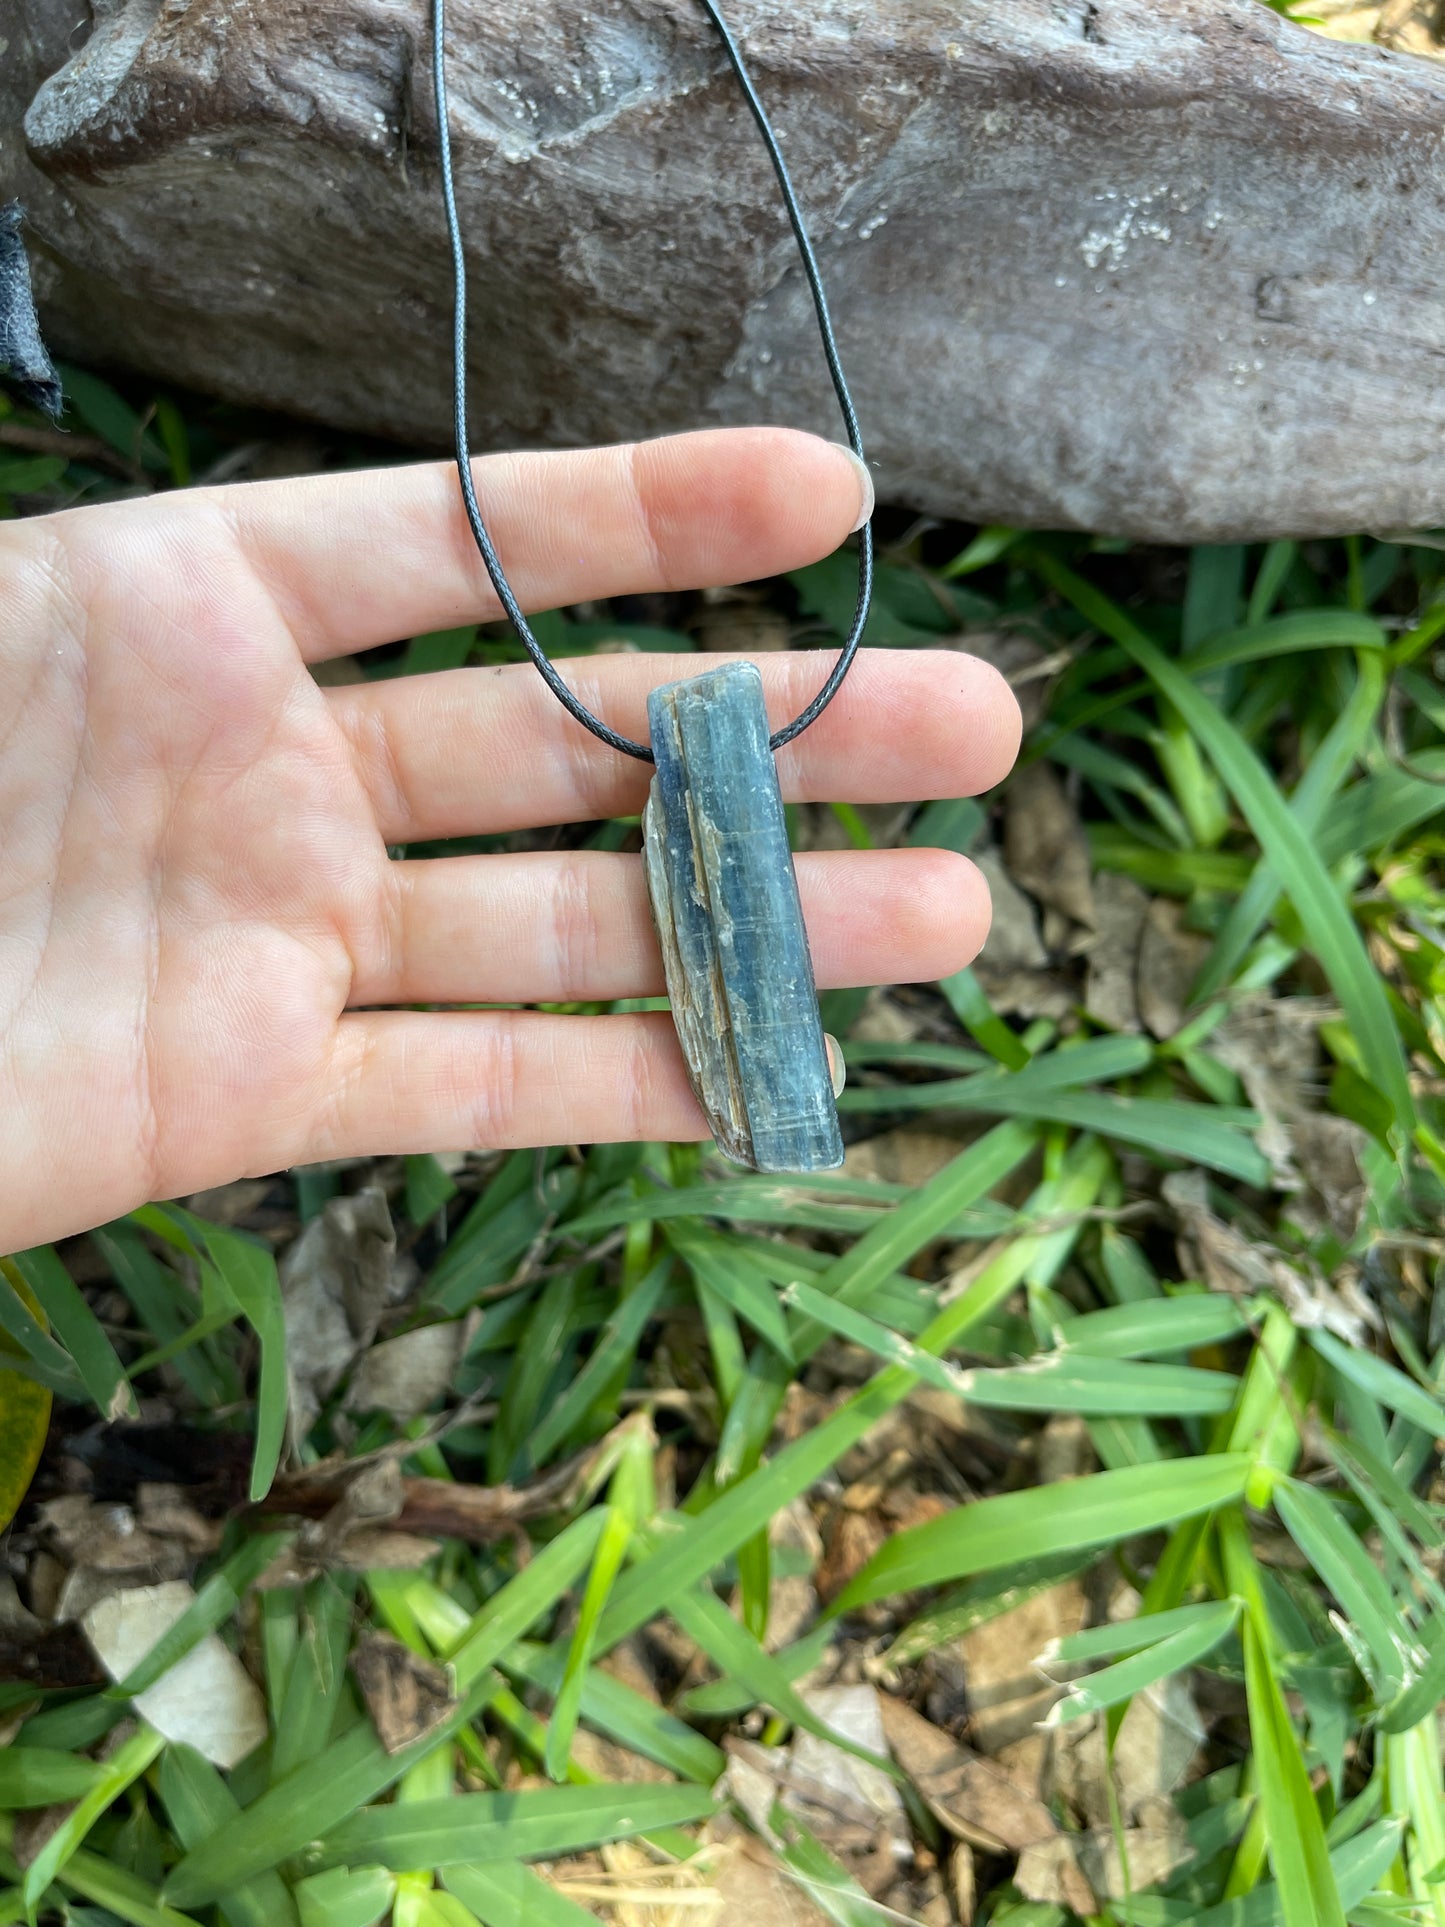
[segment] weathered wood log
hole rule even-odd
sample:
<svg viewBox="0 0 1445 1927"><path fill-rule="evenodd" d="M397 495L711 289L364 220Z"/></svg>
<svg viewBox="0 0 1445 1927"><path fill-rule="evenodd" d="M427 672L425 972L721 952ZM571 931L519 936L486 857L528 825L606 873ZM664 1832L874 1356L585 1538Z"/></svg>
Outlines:
<svg viewBox="0 0 1445 1927"><path fill-rule="evenodd" d="M1195 541L1445 522L1445 69L1407 56L1330 43L1244 0L815 0L808 7L735 0L736 24L779 122L812 220L883 495L948 515ZM446 434L449 303L423 0L105 0L89 40L72 30L84 0L0 0L0 192L30 206L37 286L55 346L230 397L431 446ZM702 423L774 419L836 432L808 303L766 164L699 9L682 0L453 0L453 125L474 280L473 423L477 445L581 443Z"/></svg>

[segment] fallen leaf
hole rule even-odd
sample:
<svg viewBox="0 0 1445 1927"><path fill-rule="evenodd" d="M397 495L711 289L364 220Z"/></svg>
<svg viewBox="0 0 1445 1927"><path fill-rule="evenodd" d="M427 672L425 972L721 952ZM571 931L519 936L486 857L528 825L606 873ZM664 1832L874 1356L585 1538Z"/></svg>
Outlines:
<svg viewBox="0 0 1445 1927"><path fill-rule="evenodd" d="M766 1847L739 1831L726 1836L711 1882L721 1901L720 1909L710 1922L705 1914L699 1927L734 1927L738 1923L750 1923L752 1927L829 1927L829 1917L822 1913L800 1886L783 1871Z"/></svg>
<svg viewBox="0 0 1445 1927"><path fill-rule="evenodd" d="M882 1862L890 1869L911 1852L909 1831L901 1797L893 1779L885 1771L802 1729L796 1729L789 1748L766 1747L733 1737L726 1742L728 1760L725 1781L729 1795L764 1839L775 1840L770 1818L775 1800L795 1815L867 1885L864 1863ZM815 1717L842 1737L881 1755L887 1752L879 1694L870 1684L799 1688Z"/></svg>
<svg viewBox="0 0 1445 1927"><path fill-rule="evenodd" d="M401 1423L420 1415L442 1400L449 1387L460 1359L464 1336L464 1322L456 1321L423 1326L371 1346L361 1358L344 1398L347 1409L359 1412L383 1411Z"/></svg>
<svg viewBox="0 0 1445 1927"><path fill-rule="evenodd" d="M1170 1802L1162 1800L1151 1803L1139 1823L1125 1828L1120 1837L1109 1827L1094 1827L1077 1842L1078 1865L1096 1895L1122 1901L1129 1894L1152 1887L1190 1860L1193 1850L1187 1826Z"/></svg>
<svg viewBox="0 0 1445 1927"><path fill-rule="evenodd" d="M458 1705L451 1669L417 1655L390 1635L373 1631L364 1636L351 1654L350 1667L381 1743L388 1754L396 1754L441 1726Z"/></svg>
<svg viewBox="0 0 1445 1927"><path fill-rule="evenodd" d="M900 1128L848 1145L845 1152L844 1175L920 1187L957 1157L964 1147L964 1139L935 1131Z"/></svg>
<svg viewBox="0 0 1445 1927"><path fill-rule="evenodd" d="M882 1701L883 1728L893 1757L910 1778L933 1815L951 1834L989 1853L1020 1852L1029 1845L1051 1838L1060 1830L1044 1802L1025 1793L998 1765L954 1741L903 1700L884 1694Z"/></svg>
<svg viewBox="0 0 1445 1927"><path fill-rule="evenodd" d="M896 1043L914 1041L921 1033L921 1022L917 1015L905 1009L882 988L870 991L861 1013L850 1027L849 1037L860 1042L879 1043Z"/></svg>
<svg viewBox="0 0 1445 1927"><path fill-rule="evenodd" d="M265 1739L268 1729L264 1698L239 1661L216 1635L210 1634L133 1701L136 1709L163 1737L175 1744L189 1744L214 1764L229 1771ZM175 1580L111 1594L86 1613L82 1627L100 1662L117 1683L133 1670L196 1599L189 1584Z"/></svg>
<svg viewBox="0 0 1445 1927"><path fill-rule="evenodd" d="M1142 1027L1138 998L1139 951L1151 899L1130 877L1105 870L1093 879L1097 936L1087 955L1085 1010L1092 1020L1117 1032L1135 1033Z"/></svg>
<svg viewBox="0 0 1445 1927"><path fill-rule="evenodd" d="M1074 1838L1060 1834L1049 1840L1026 1847L1019 1857L1014 1876L1015 1883L1025 1898L1047 1905L1062 1906L1076 1914L1088 1917L1097 1914L1097 1899L1081 1868Z"/></svg>
<svg viewBox="0 0 1445 1927"><path fill-rule="evenodd" d="M307 1436L324 1402L372 1340L392 1290L396 1243L386 1197L374 1186L355 1195L332 1198L280 1260L280 1279L286 1328L290 1428L294 1444Z"/></svg>
<svg viewBox="0 0 1445 1927"><path fill-rule="evenodd" d="M1023 766L1010 781L1005 796L1003 853L1012 880L1046 909L1057 911L1068 924L1090 932L1097 927L1089 848L1080 819L1053 764L1040 760ZM1077 948L1077 943L1068 942L1062 947Z"/></svg>
<svg viewBox="0 0 1445 1927"><path fill-rule="evenodd" d="M791 646L793 624L780 612L752 600L714 600L705 595L694 625L699 646L703 651L741 653L750 657L758 653L774 653L788 650Z"/></svg>
<svg viewBox="0 0 1445 1927"><path fill-rule="evenodd" d="M977 851L974 860L988 882L992 901L992 922L975 967L988 974L1000 976L1016 972L1042 971L1049 964L1049 955L1040 936L1036 909L1011 875L997 849L984 848Z"/></svg>
<svg viewBox="0 0 1445 1927"><path fill-rule="evenodd" d="M1191 987L1211 946L1208 939L1185 928L1183 907L1164 897L1152 899L1141 933L1138 955L1137 1004L1146 1028L1159 1040L1171 1039L1184 1024Z"/></svg>
<svg viewBox="0 0 1445 1927"><path fill-rule="evenodd" d="M1370 1330L1380 1327L1379 1313L1360 1287L1357 1271L1344 1266L1329 1280L1304 1253L1291 1263L1270 1243L1250 1240L1215 1214L1209 1204L1208 1181L1203 1171L1172 1172L1162 1181L1161 1194L1178 1218L1180 1264L1186 1276L1202 1277L1211 1289L1235 1295L1252 1295L1268 1288L1281 1298L1297 1326L1328 1329L1351 1345L1364 1345Z"/></svg>
<svg viewBox="0 0 1445 1927"><path fill-rule="evenodd" d="M1062 1694L1063 1689L1040 1678L1035 1665L1051 1643L1080 1630L1088 1619L1088 1601L1079 1580L1070 1578L969 1631L956 1643L962 1658L969 1705L969 1737L981 1752L992 1755L1013 1741L1028 1736Z"/></svg>
<svg viewBox="0 0 1445 1927"><path fill-rule="evenodd" d="M831 1833L836 1842L851 1827L863 1827L874 1837L880 1830L906 1844L908 1835L902 1800L895 1783L883 1770L800 1728L794 1734L783 1801L827 1840ZM800 1688L801 1696L819 1721L843 1738L880 1755L887 1751L879 1692L872 1685L863 1684Z"/></svg>

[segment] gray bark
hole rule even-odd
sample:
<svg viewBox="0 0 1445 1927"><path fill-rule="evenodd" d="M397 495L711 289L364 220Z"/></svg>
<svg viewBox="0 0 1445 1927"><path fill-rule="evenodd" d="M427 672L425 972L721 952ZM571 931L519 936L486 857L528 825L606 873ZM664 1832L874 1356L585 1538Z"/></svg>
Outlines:
<svg viewBox="0 0 1445 1927"><path fill-rule="evenodd" d="M882 495L950 516L1194 541L1431 525L1445 521L1445 69L1409 56L1329 43L1247 0L821 0L784 7L734 0L735 22L782 130L813 225ZM447 436L449 299L423 0L106 0L88 41L75 22L84 0L0 0L0 200L17 193L30 207L37 290L54 345L70 353L420 446ZM452 0L452 117L473 281L473 430L476 446L576 444L718 422L774 420L839 432L801 277L767 166L699 10L681 0Z"/></svg>

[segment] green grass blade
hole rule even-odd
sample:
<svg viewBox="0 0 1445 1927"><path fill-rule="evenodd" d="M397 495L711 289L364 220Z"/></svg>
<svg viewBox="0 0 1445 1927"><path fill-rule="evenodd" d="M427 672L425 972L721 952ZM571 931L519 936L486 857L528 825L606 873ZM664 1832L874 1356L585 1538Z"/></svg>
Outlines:
<svg viewBox="0 0 1445 1927"><path fill-rule="evenodd" d="M1245 1454L1217 1455L1099 1473L1070 1482L1065 1492L1047 1486L990 1497L903 1532L890 1539L834 1600L829 1610L833 1617L879 1598L1033 1558L1114 1541L1161 1528L1242 1498L1251 1465Z"/></svg>
<svg viewBox="0 0 1445 1927"><path fill-rule="evenodd" d="M49 1334L23 1295L31 1291L11 1259L0 1258L0 1331L8 1341L6 1368L19 1372L51 1390L56 1395L82 1404L87 1397L86 1389L71 1357Z"/></svg>
<svg viewBox="0 0 1445 1927"><path fill-rule="evenodd" d="M1065 1412L1088 1415L1176 1416L1222 1413L1232 1409L1240 1382L1228 1373L1187 1367L1064 1354L1040 1355L1026 1364L1004 1369L976 1368L963 1372L955 1389L967 1402L986 1407L1043 1412Z"/></svg>
<svg viewBox="0 0 1445 1927"><path fill-rule="evenodd" d="M588 1360L528 1437L528 1452L534 1464L541 1464L577 1431L601 1395L635 1355L646 1324L656 1310L668 1280L670 1261L664 1260L655 1265L619 1303L597 1336Z"/></svg>
<svg viewBox="0 0 1445 1927"><path fill-rule="evenodd" d="M1384 654L1388 639L1377 620L1339 607L1286 613L1256 624L1217 634L1190 651L1181 666L1192 677L1240 663L1250 663L1323 648L1347 648Z"/></svg>
<svg viewBox="0 0 1445 1927"><path fill-rule="evenodd" d="M785 1315L767 1280L737 1251L704 1232L700 1227L685 1220L667 1224L666 1237L690 1271L768 1342L786 1362L793 1363L793 1350Z"/></svg>
<svg viewBox="0 0 1445 1927"><path fill-rule="evenodd" d="M633 1538L633 1523L617 1504L605 1508L604 1519L549 1727L544 1760L545 1771L552 1780L562 1779L569 1758L599 1620Z"/></svg>
<svg viewBox="0 0 1445 1927"><path fill-rule="evenodd" d="M299 1882L295 1891L301 1927L374 1927L391 1911L397 1883L390 1871L377 1867L333 1869Z"/></svg>
<svg viewBox="0 0 1445 1927"><path fill-rule="evenodd" d="M1317 1574L1335 1596L1375 1664L1373 1683L1381 1699L1401 1692L1411 1668L1411 1651L1401 1634L1403 1625L1398 1605L1387 1582L1331 1500L1311 1486L1282 1476L1274 1483L1273 1500L1282 1522Z"/></svg>
<svg viewBox="0 0 1445 1927"><path fill-rule="evenodd" d="M434 1868L490 1860L550 1859L608 1841L704 1819L717 1809L710 1792L698 1786L643 1785L567 1786L515 1792L462 1795L447 1799L364 1808L324 1836L313 1856L322 1866L372 1861L399 1870L417 1867Z"/></svg>
<svg viewBox="0 0 1445 1927"><path fill-rule="evenodd" d="M11 1261L43 1309L51 1327L74 1364L89 1397L104 1418L114 1420L124 1415L135 1416L137 1409L127 1375L111 1343L76 1284L52 1248L45 1246L17 1253Z"/></svg>
<svg viewBox="0 0 1445 1927"><path fill-rule="evenodd" d="M180 1907L205 1906L239 1885L293 1857L395 1783L413 1763L449 1741L456 1732L475 1718L497 1686L489 1675L479 1682L447 1719L421 1741L395 1754L387 1754L368 1722L360 1723L283 1781L275 1785L181 1860L166 1882L167 1897Z"/></svg>
<svg viewBox="0 0 1445 1927"><path fill-rule="evenodd" d="M587 1724L632 1751L663 1766L681 1778L711 1787L726 1767L726 1755L704 1735L609 1674L593 1666L584 1676L580 1712ZM560 1682L566 1656L560 1650L519 1642L508 1650L502 1663L504 1670L555 1695Z"/></svg>
<svg viewBox="0 0 1445 1927"><path fill-rule="evenodd" d="M597 1917L575 1903L521 1863L500 1861L490 1864L447 1867L443 1876L447 1888L465 1903L487 1927L595 1927Z"/></svg>
<svg viewBox="0 0 1445 1927"><path fill-rule="evenodd" d="M1359 755L1378 712L1385 690L1384 663L1378 657L1361 657L1356 684L1349 701L1310 760L1289 802L1289 810L1307 834L1315 836L1331 800ZM1228 984L1242 965L1254 939L1270 915L1283 889L1272 864L1262 858L1225 920L1192 989L1192 1001L1201 1003Z"/></svg>
<svg viewBox="0 0 1445 1927"><path fill-rule="evenodd" d="M1060 1341L1069 1352L1099 1358L1125 1359L1223 1344L1249 1327L1249 1305L1219 1292L1192 1292L1173 1297L1136 1300L1072 1319L1061 1328Z"/></svg>
<svg viewBox="0 0 1445 1927"><path fill-rule="evenodd" d="M668 1607L673 1618L723 1674L745 1685L755 1696L755 1703L766 1704L792 1724L866 1762L894 1778L904 1778L889 1759L844 1738L817 1716L798 1692L780 1660L766 1652L750 1631L738 1622L710 1589L704 1587L675 1596Z"/></svg>
<svg viewBox="0 0 1445 1927"><path fill-rule="evenodd" d="M551 1609L576 1580L593 1557L605 1528L605 1508L597 1508L585 1513L556 1537L517 1575L483 1606L446 1654L460 1688L464 1691L484 1676L507 1649Z"/></svg>
<svg viewBox="0 0 1445 1927"><path fill-rule="evenodd" d="M104 1775L100 1764L58 1749L11 1745L0 1750L0 1810L31 1809L78 1800L92 1790Z"/></svg>
<svg viewBox="0 0 1445 1927"><path fill-rule="evenodd" d="M1049 1715L1050 1723L1056 1724L1093 1714L1122 1703L1161 1680L1200 1662L1228 1636L1238 1617L1238 1603L1226 1600L1206 1609L1191 1626L1182 1627L1152 1645L1077 1684Z"/></svg>
<svg viewBox="0 0 1445 1927"><path fill-rule="evenodd" d="M101 1774L49 1836L24 1871L23 1890L28 1906L37 1908L45 1892L103 1814L153 1764L165 1745L161 1736L143 1724L105 1761Z"/></svg>
<svg viewBox="0 0 1445 1927"><path fill-rule="evenodd" d="M1265 1841L1277 1888L1283 1927L1345 1927L1345 1914L1328 1851L1322 1819L1301 1747L1289 1716L1274 1660L1273 1637L1258 1568L1248 1539L1243 1510L1223 1513L1217 1526L1226 1579L1245 1606L1242 1628L1246 1691L1255 1774Z"/></svg>
<svg viewBox="0 0 1445 1927"><path fill-rule="evenodd" d="M1445 1405L1397 1368L1368 1351L1347 1346L1333 1334L1323 1330L1310 1330L1305 1334L1310 1344L1336 1372L1410 1423L1418 1426L1432 1438L1445 1437Z"/></svg>
<svg viewBox="0 0 1445 1927"><path fill-rule="evenodd" d="M255 1333L260 1351L260 1366L256 1397L256 1433L250 1489L252 1502L260 1501L269 1492L284 1444L287 1416L287 1394L284 1314L275 1259L266 1247L230 1231L189 1219L227 1293L236 1302Z"/></svg>
<svg viewBox="0 0 1445 1927"><path fill-rule="evenodd" d="M161 1760L158 1776L158 1792L180 1845L187 1850L200 1846L218 1827L235 1818L241 1808L218 1771L190 1746L171 1745ZM297 1912L289 1889L277 1873L264 1873L228 1892L219 1902L220 1910L229 1927L296 1927Z"/></svg>
<svg viewBox="0 0 1445 1927"><path fill-rule="evenodd" d="M1401 1150L1414 1131L1415 1111L1403 1050L1380 975L1370 960L1344 897L1330 876L1311 837L1291 813L1263 762L1223 715L1134 623L1097 591L1042 550L1031 552L1032 565L1088 619L1124 647L1204 746L1290 896L1315 953L1344 1010L1369 1073L1393 1109Z"/></svg>
<svg viewBox="0 0 1445 1927"><path fill-rule="evenodd" d="M281 1697L269 1766L269 1778L274 1785L317 1756L327 1746L346 1686L346 1659L350 1644L355 1582L350 1577L323 1575L307 1587L300 1633Z"/></svg>

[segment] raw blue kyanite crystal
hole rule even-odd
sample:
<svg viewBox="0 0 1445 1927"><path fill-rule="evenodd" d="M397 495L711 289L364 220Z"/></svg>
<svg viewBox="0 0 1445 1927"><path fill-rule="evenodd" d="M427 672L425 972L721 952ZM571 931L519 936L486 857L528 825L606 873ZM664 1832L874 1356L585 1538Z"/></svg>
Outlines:
<svg viewBox="0 0 1445 1927"><path fill-rule="evenodd" d="M762 1172L805 1172L839 1167L844 1157L828 1058L764 705L761 677L752 663L735 663L653 691L648 704L656 771L643 820L648 885L674 1018L691 1080L720 1149L736 1162Z"/></svg>

